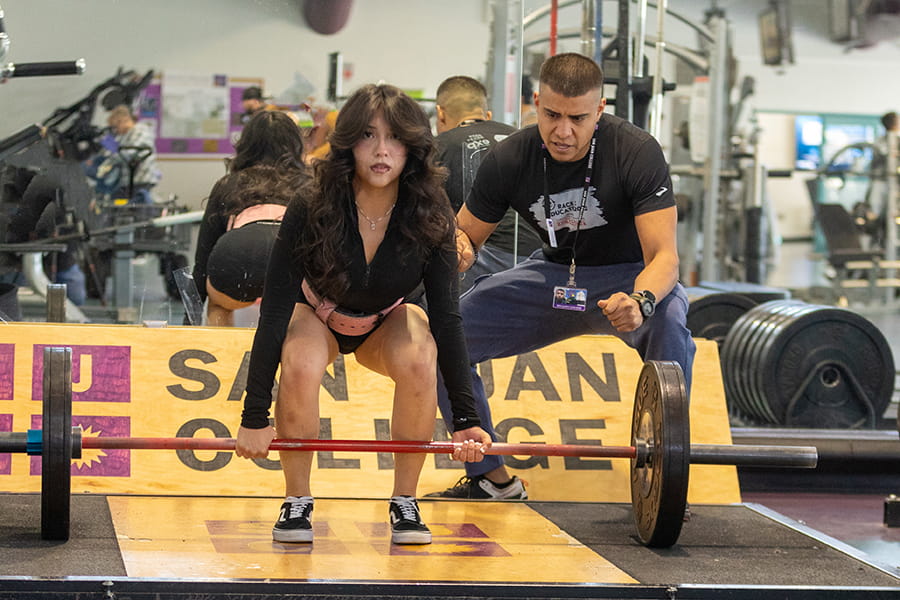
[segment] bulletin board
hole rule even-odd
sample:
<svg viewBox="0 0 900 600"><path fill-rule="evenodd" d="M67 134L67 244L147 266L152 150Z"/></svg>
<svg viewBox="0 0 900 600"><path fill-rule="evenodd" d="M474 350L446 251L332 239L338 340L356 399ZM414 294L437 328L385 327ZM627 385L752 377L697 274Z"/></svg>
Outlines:
<svg viewBox="0 0 900 600"><path fill-rule="evenodd" d="M233 155L235 142L242 127L242 93L245 88L252 86L263 88L263 80L259 78L235 78L222 74L166 73L155 79L142 91L137 113L141 120L152 123L156 137L156 151L160 158L184 158L217 159Z"/></svg>

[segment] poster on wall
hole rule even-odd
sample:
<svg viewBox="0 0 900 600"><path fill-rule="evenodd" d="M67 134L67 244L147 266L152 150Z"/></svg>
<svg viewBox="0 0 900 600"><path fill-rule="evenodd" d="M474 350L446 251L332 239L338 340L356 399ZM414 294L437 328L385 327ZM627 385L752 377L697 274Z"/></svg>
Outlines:
<svg viewBox="0 0 900 600"><path fill-rule="evenodd" d="M180 72L165 72L161 78L153 80L144 90L140 102L139 115L142 120L154 122L155 126L157 154L162 158L204 158L217 159L234 154L234 144L243 126L241 96L244 89L252 85L262 86L262 80L253 78L231 78L223 74L203 74Z"/></svg>

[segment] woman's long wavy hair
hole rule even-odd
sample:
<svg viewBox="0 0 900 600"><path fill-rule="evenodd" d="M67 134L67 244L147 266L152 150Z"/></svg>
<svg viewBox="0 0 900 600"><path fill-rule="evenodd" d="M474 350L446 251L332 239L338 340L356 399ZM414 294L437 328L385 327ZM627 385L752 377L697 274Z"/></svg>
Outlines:
<svg viewBox="0 0 900 600"><path fill-rule="evenodd" d="M354 206L353 183L355 168L353 149L377 115L382 114L390 129L407 148L406 163L400 176L397 202L392 212L391 221L396 222L403 239L401 251L424 258L436 248L455 249L455 217L443 186L446 179L446 170L438 165L430 121L422 108L399 88L385 84L369 84L357 90L340 110L335 129L330 137L331 151L327 159L315 163L313 175L304 185L298 201L305 202L308 221L299 239L294 258L302 264L312 287L321 295L339 302L348 288L348 257L346 253L345 232L358 228Z"/></svg>
<svg viewBox="0 0 900 600"><path fill-rule="evenodd" d="M303 140L299 126L286 114L279 111L259 111L248 121L235 145L236 154L225 162L229 173L222 182L227 216L235 215L248 207L263 203L287 204L295 194L300 181L306 174L306 167L303 162Z"/></svg>

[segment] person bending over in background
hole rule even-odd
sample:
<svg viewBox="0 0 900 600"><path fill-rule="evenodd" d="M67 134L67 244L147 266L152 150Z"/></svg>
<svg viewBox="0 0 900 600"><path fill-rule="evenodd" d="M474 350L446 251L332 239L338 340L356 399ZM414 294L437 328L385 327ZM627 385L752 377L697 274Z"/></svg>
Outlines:
<svg viewBox="0 0 900 600"><path fill-rule="evenodd" d="M263 111L256 114L244 128L235 146L236 154L227 164L228 174L218 180L211 191L199 229L193 274L202 301L207 299L207 324L213 326L233 326L234 311L251 305L262 296L266 265L287 205L307 171L302 163L303 145L300 131L287 114L276 111Z"/></svg>
<svg viewBox="0 0 900 600"><path fill-rule="evenodd" d="M685 322L689 302L678 280L675 203L666 160L657 141L641 129L613 115L604 114L603 72L593 60L571 52L546 59L540 71L537 126L519 130L495 146L482 163L468 198L458 214L460 265L463 270L472 265L473 251L483 244L511 205L542 238L544 250L513 268L481 279L459 300L481 424L493 434L490 412L483 384L473 366L486 360L517 355L582 334L613 334L638 351L643 360L674 360L683 368L689 391L695 346ZM433 494L441 497L504 499L525 497L522 485L507 472L501 456L491 455L478 464L466 464L467 473L453 488ZM577 299L582 311L555 300L557 288L563 288L564 296ZM447 401L439 385L440 408L448 421Z"/></svg>
<svg viewBox="0 0 900 600"><path fill-rule="evenodd" d="M465 76L454 76L446 79L439 85L436 96L438 160L449 170L446 188L454 211L458 211L465 201L482 160L492 146L517 130L511 126L491 120L492 113L487 107L487 91L478 80ZM517 224L518 214L510 208L480 250L474 265L461 276L460 293L469 289L475 280L482 275L510 268L543 245L536 233L522 222Z"/></svg>
<svg viewBox="0 0 900 600"><path fill-rule="evenodd" d="M431 441L436 417L438 365L445 381L452 427L465 442L452 453L455 460L480 461L483 445L491 444L475 413L458 302L454 215L442 186L444 170L436 165L429 119L419 105L394 85L366 85L351 95L340 111L332 137L330 159L315 162L312 178L306 181L288 207L270 259L258 326L253 342L242 417L236 444L237 455L247 458L265 458L276 431L281 438L318 438L320 430L318 397L322 376L338 354L354 353L358 364L395 381L391 426L391 439ZM310 482L312 452L284 452L280 455L287 494L272 535L279 542L311 542L313 500ZM389 509L393 544L430 544L432 534L422 520L415 497L425 455L400 453L395 456L394 483ZM281 368L273 429L268 420L274 378L280 362ZM416 304L423 287L428 313Z"/></svg>

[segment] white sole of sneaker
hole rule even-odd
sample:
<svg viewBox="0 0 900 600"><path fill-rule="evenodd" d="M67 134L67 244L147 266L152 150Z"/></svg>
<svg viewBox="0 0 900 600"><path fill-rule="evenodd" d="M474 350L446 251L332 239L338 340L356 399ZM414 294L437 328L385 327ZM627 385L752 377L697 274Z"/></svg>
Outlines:
<svg viewBox="0 0 900 600"><path fill-rule="evenodd" d="M401 532L393 532L391 540L393 544L404 544L411 545L415 544L419 545L432 543L432 534L429 532L403 531Z"/></svg>
<svg viewBox="0 0 900 600"><path fill-rule="evenodd" d="M297 530L284 530L273 528L272 535L274 541L290 543L311 543L313 540L313 534L312 530L301 529Z"/></svg>

